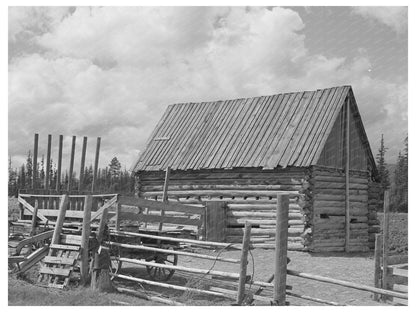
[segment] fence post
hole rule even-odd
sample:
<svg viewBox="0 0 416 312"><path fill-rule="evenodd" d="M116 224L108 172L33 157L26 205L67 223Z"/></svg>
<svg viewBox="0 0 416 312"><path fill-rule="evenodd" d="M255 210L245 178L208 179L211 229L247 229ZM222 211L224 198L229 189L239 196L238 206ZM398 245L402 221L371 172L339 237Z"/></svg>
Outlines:
<svg viewBox="0 0 416 312"><path fill-rule="evenodd" d="M86 195L85 198L84 208L83 221L82 229L81 246L81 265L80 269L81 277L81 282L84 286L88 281L88 273L89 247L90 225L91 216L92 200L92 195Z"/></svg>
<svg viewBox="0 0 416 312"><path fill-rule="evenodd" d="M243 241L241 257L240 262L240 273L238 285L238 290L237 294L236 303L237 305L241 305L243 301L245 293L245 287L247 272L247 258L250 245L251 224L246 221L245 223Z"/></svg>
<svg viewBox="0 0 416 312"><path fill-rule="evenodd" d="M226 209L226 204L221 201L213 201L211 202L206 202L205 216L206 232L205 230L206 235L205 240L219 242L225 242L226 236L226 224L227 220Z"/></svg>
<svg viewBox="0 0 416 312"><path fill-rule="evenodd" d="M32 236L36 234L37 217L38 209L39 203L38 205L38 200L35 200L34 207L33 215L32 217L31 230L30 235Z"/></svg>
<svg viewBox="0 0 416 312"><path fill-rule="evenodd" d="M382 283L383 289L387 289L388 284L387 281L387 275L388 271L387 268L388 264L387 261L388 253L389 231L389 192L387 189L384 193L384 208L383 229L383 268ZM386 296L383 295L382 298L385 302Z"/></svg>
<svg viewBox="0 0 416 312"><path fill-rule="evenodd" d="M121 204L119 200L119 195L117 195L116 212L116 218L115 227L116 231L119 231L120 229L120 218Z"/></svg>
<svg viewBox="0 0 416 312"><path fill-rule="evenodd" d="M381 287L381 267L382 243L382 239L381 234L376 234L375 239L375 244L374 259L375 263L374 280L374 287L379 288ZM380 297L377 293L374 293L373 298L375 301L379 301Z"/></svg>
<svg viewBox="0 0 416 312"><path fill-rule="evenodd" d="M286 288L287 266L287 255L288 233L289 202L289 195L278 195L277 198L276 221L275 251L275 261L274 296L273 298L275 303L280 306L284 306L286 302Z"/></svg>

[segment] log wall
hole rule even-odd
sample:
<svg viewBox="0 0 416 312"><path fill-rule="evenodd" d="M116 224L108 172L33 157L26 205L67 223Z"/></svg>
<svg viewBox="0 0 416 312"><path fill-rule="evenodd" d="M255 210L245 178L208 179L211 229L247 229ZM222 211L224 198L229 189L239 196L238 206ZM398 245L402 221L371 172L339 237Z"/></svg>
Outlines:
<svg viewBox="0 0 416 312"><path fill-rule="evenodd" d="M380 223L377 217L377 211L382 212L383 210L384 196L384 192L379 182L369 182L368 199L368 206L369 214L368 218L369 230L369 248L374 250L375 242L375 235L380 232Z"/></svg>
<svg viewBox="0 0 416 312"><path fill-rule="evenodd" d="M309 236L310 246L310 250L315 252L326 251L341 251L345 250L345 216L346 211L345 204L346 198L345 177L345 173L341 170L333 168L314 166L311 172L310 185L310 190L313 195L312 206L313 214L310 222L312 230ZM368 177L365 171L350 170L350 189L349 193L350 207L350 251L367 251L369 248L369 220L368 197Z"/></svg>
<svg viewBox="0 0 416 312"><path fill-rule="evenodd" d="M246 168L242 169L183 171L172 171L169 179L168 200L204 207L205 202L216 201L222 201L227 202L227 209L226 216L227 220L226 237L227 242L242 242L244 222L249 220L252 224L252 242L260 243L269 241L273 244L275 231L275 219L276 199L278 193L290 194L289 213L289 249L303 250L305 246L305 232L310 231L306 226L303 209L305 207L309 207L307 192L309 185L307 181L309 175L308 170L301 168L291 168L272 170L251 169ZM164 171L156 172L141 172L137 173L136 187L137 195L144 198L156 200L162 200L163 191Z"/></svg>

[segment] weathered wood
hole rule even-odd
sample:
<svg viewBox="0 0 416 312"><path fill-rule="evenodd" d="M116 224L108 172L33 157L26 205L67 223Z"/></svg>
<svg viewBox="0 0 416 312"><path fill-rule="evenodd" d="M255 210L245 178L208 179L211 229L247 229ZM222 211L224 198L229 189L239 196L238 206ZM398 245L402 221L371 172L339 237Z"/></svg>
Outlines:
<svg viewBox="0 0 416 312"><path fill-rule="evenodd" d="M67 191L70 192L72 188L73 171L74 163L75 152L76 136L73 136L72 139L71 153L70 162L69 174L68 178L68 182Z"/></svg>
<svg viewBox="0 0 416 312"><path fill-rule="evenodd" d="M72 265L75 263L76 259L75 258L71 258L52 256L46 256L44 260L45 263L52 264L68 265Z"/></svg>
<svg viewBox="0 0 416 312"><path fill-rule="evenodd" d="M18 200L18 202L33 215L34 213L34 208L25 200L21 197L19 195ZM38 210L36 214L38 218L45 222L46 222L49 220ZM24 212L23 210L22 214L22 218L23 218Z"/></svg>
<svg viewBox="0 0 416 312"><path fill-rule="evenodd" d="M100 147L101 141L101 137L97 137L96 149L94 165L93 179L91 187L91 191L93 194L95 187L95 186L97 179L98 167L99 159Z"/></svg>
<svg viewBox="0 0 416 312"><path fill-rule="evenodd" d="M238 278L239 278L237 295L236 299L236 303L237 305L241 305L243 301L245 293L245 287L247 272L247 264L248 264L247 260L250 243L251 223L250 225L247 221L245 224L243 237L242 250L240 260L240 268Z"/></svg>
<svg viewBox="0 0 416 312"><path fill-rule="evenodd" d="M225 262L234 263L238 263L241 261L240 260L229 258L213 256L208 255L204 254L200 254L193 252L187 252L175 250L173 250L161 248L150 247L142 245L137 245L125 244L113 242L109 242L110 247L111 246L116 246L128 249L144 250L148 251L152 251L160 253L165 253L169 254L186 256L198 258L207 259Z"/></svg>
<svg viewBox="0 0 416 312"><path fill-rule="evenodd" d="M81 251L81 262L80 266L81 280L82 285L86 285L89 279L88 265L89 261L89 251L88 253L89 245L89 238L91 230L90 223L92 219L91 215L92 203L92 196L88 194L85 198L84 209L83 223L82 228Z"/></svg>
<svg viewBox="0 0 416 312"><path fill-rule="evenodd" d="M63 143L63 135L59 135L58 157L57 163L56 182L55 188L57 192L60 190L61 179L62 161Z"/></svg>
<svg viewBox="0 0 416 312"><path fill-rule="evenodd" d="M381 269L380 264L381 266L382 247L382 239L381 234L377 234L376 237L375 241L374 260L374 264L375 268L374 273L374 287L379 288L381 287L381 282L382 278ZM379 296L377 293L373 293L373 298L375 301L379 301Z"/></svg>
<svg viewBox="0 0 416 312"><path fill-rule="evenodd" d="M37 164L38 150L38 144L39 134L35 133L34 138L34 143L33 160L32 169L32 189L33 189L37 188L38 162Z"/></svg>
<svg viewBox="0 0 416 312"><path fill-rule="evenodd" d="M56 275L65 276L65 277L70 275L71 269L60 268L48 267L41 267L39 271L39 273L44 274Z"/></svg>
<svg viewBox="0 0 416 312"><path fill-rule="evenodd" d="M126 288L118 287L115 288L118 292L130 294L146 300L162 303L172 306L185 306L186 304L169 299L158 296L155 296L149 295L144 292L139 291Z"/></svg>
<svg viewBox="0 0 416 312"><path fill-rule="evenodd" d="M251 230L251 234L265 234L274 235L275 233L275 227L270 227L272 228L252 228ZM227 235L235 235L239 234L242 235L245 229L241 228L227 228ZM289 236L299 235L303 233L304 230L303 227L298 228L294 227L296 228L289 228L288 231Z"/></svg>
<svg viewBox="0 0 416 312"><path fill-rule="evenodd" d="M231 202L227 202L227 208L231 210L243 210L248 211L255 210L253 211L260 210L268 210L275 211L275 208L276 204L274 200L273 203L267 204L259 203L261 204L234 204L233 201L229 201ZM292 203L290 204L289 205L289 211L296 212L300 212L300 207L298 203Z"/></svg>
<svg viewBox="0 0 416 312"><path fill-rule="evenodd" d="M23 247L27 246L31 244L35 244L46 240L52 237L54 231L52 230L44 232L43 232L33 236L26 238L22 240L16 245L15 250L15 254L20 254L20 253L23 248Z"/></svg>
<svg viewBox="0 0 416 312"><path fill-rule="evenodd" d="M62 234L60 240L62 244L78 245L81 246L81 237L80 235Z"/></svg>
<svg viewBox="0 0 416 312"><path fill-rule="evenodd" d="M226 206L224 202L206 202L205 223L206 221L205 228L205 239L210 241L223 242L225 241L226 233L227 219L226 210Z"/></svg>
<svg viewBox="0 0 416 312"><path fill-rule="evenodd" d="M79 177L79 181L78 190L81 191L83 187L84 174L85 160L87 145L87 139L89 139L85 136L84 135L83 142L81 156L80 170Z"/></svg>
<svg viewBox="0 0 416 312"><path fill-rule="evenodd" d="M180 203L171 202L165 203L159 201L149 200L141 198L137 198L131 197L120 196L119 200L122 205L132 205L141 207L145 207L151 209L158 210L173 211L190 213L197 214L202 214L206 211L204 208L200 207L187 206L187 205Z"/></svg>
<svg viewBox="0 0 416 312"><path fill-rule="evenodd" d="M290 193L295 196L299 196L299 191L282 191L264 190L266 191L258 190L176 190L174 191L170 191L168 195L173 196L232 196L258 197L270 197L275 198L279 192L286 194L286 193ZM152 197L163 196L163 191L149 191L147 192L141 192L141 196L146 197Z"/></svg>
<svg viewBox="0 0 416 312"><path fill-rule="evenodd" d="M346 133L345 146L346 150L345 169L345 197L346 195L345 202L345 233L346 237L345 246L345 251L349 253L350 229L350 180L349 182L350 174L350 99L351 98L347 97L346 104Z"/></svg>
<svg viewBox="0 0 416 312"><path fill-rule="evenodd" d="M78 251L80 250L80 246L63 245L61 244L51 244L50 247L50 249L58 249L63 250Z"/></svg>
<svg viewBox="0 0 416 312"><path fill-rule="evenodd" d="M108 220L108 208L105 208L102 213L100 221L99 226L96 233L96 238L99 244L102 242L105 228L105 226Z"/></svg>
<svg viewBox="0 0 416 312"><path fill-rule="evenodd" d="M299 191L301 188L301 183L299 182L291 184L266 184L262 185L261 183L257 184L220 184L223 182L220 180L216 181L210 181L213 183L208 185L206 181L202 181L207 184L196 184L196 180L195 184L191 182L185 184L184 181L171 181L169 188L170 191L188 191L211 190L244 190L251 191L255 190L264 191L272 190L277 191ZM158 192L163 191L163 186L150 184L146 184L141 187L141 191L146 192ZM221 183L216 185L216 182Z"/></svg>
<svg viewBox="0 0 416 312"><path fill-rule="evenodd" d="M102 214L104 210L109 208L117 202L118 198L118 196L116 195L112 198L102 206L90 216L91 220L92 221L96 219ZM86 201L84 204L84 212L85 210L85 205ZM91 206L92 204L92 196L91 198ZM90 196L92 195L88 195L86 196Z"/></svg>
<svg viewBox="0 0 416 312"><path fill-rule="evenodd" d="M388 274L387 269L386 269L388 265L387 261L389 244L389 222L390 218L389 209L389 192L387 189L384 193L384 205L383 210L384 208L383 230L383 247L382 260L383 266L382 283L383 289L387 289L388 285L387 274ZM382 296L382 300L386 300L386 296Z"/></svg>
<svg viewBox="0 0 416 312"><path fill-rule="evenodd" d="M165 178L163 186L163 189L162 202L166 203L167 201L168 203L168 191L169 185L170 169L171 171L170 167L167 167L166 170ZM161 217L161 219L159 223L159 231L161 231L162 230L164 221L163 220L165 213L166 212L162 209L160 213Z"/></svg>
<svg viewBox="0 0 416 312"><path fill-rule="evenodd" d="M121 211L121 207L122 207L120 202L117 198L116 213L116 215L115 230L118 231L120 230L121 216L120 217Z"/></svg>
<svg viewBox="0 0 416 312"><path fill-rule="evenodd" d="M276 220L257 219L245 218L238 218L240 219L232 218L228 218L227 220L227 224L230 225L240 225L245 224L246 221L250 222L253 225L276 225ZM289 225L302 225L305 223L301 220L295 220L291 219L293 220L289 220Z"/></svg>
<svg viewBox="0 0 416 312"><path fill-rule="evenodd" d="M335 279L321 276L308 273L305 273L293 270L288 269L286 274L299 277L313 280L341 286L376 293L384 295L387 295L404 299L408 299L408 295L396 292L383 289L379 289L374 287L360 284L352 282Z"/></svg>
<svg viewBox="0 0 416 312"><path fill-rule="evenodd" d="M273 212L268 212L248 211L228 211L227 213L227 217L238 217L259 218L263 217L264 218L275 218L277 213ZM302 213L298 212L293 212L295 213L289 213L289 218L292 219L298 219L302 218Z"/></svg>
<svg viewBox="0 0 416 312"><path fill-rule="evenodd" d="M38 205L38 201L35 201L33 212L32 218L32 222L31 227L30 236L32 236L36 234L37 221Z"/></svg>
<svg viewBox="0 0 416 312"><path fill-rule="evenodd" d="M286 291L286 295L294 297L299 298L306 300L324 304L334 306L344 306L344 305L339 303L322 299L312 297L305 295L297 294L290 291Z"/></svg>
<svg viewBox="0 0 416 312"><path fill-rule="evenodd" d="M57 220L55 226L54 232L52 237L51 244L59 244L60 240L60 236L62 229L65 217L65 214L68 207L68 195L64 194L65 195L62 195L60 200L59 215L57 216ZM53 254L48 254L51 255Z"/></svg>
<svg viewBox="0 0 416 312"><path fill-rule="evenodd" d="M44 184L44 187L47 191L50 187L49 183L50 181L50 177L51 155L51 151L52 135L49 134L48 136L47 151L46 164L46 168Z"/></svg>
<svg viewBox="0 0 416 312"><path fill-rule="evenodd" d="M181 286L157 282L139 278L123 275L110 273L110 275L114 277L128 280L145 284L162 287L172 289L186 291L203 294L217 296L234 299L236 297L230 295L217 292L209 291L200 289Z"/></svg>

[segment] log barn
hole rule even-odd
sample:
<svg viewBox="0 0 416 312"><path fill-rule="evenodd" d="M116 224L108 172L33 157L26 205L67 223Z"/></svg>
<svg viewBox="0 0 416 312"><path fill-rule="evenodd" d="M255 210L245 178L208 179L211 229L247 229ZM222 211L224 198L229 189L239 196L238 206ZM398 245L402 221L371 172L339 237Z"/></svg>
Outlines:
<svg viewBox="0 0 416 312"><path fill-rule="evenodd" d="M351 85L331 88L230 100L196 103L182 103L169 106L151 135L144 149L133 166L136 179L137 196L161 201L166 168L170 168L168 200L200 206L207 202L222 202L223 211L217 215L216 222L224 225L224 231L218 239L228 242L241 242L244 223L249 220L252 224L252 241L260 247L272 243L275 227L276 196L280 193L290 195L289 230L289 249L317 252L322 251L365 251L374 246L374 233L379 230L375 212L377 200L376 166Z"/></svg>

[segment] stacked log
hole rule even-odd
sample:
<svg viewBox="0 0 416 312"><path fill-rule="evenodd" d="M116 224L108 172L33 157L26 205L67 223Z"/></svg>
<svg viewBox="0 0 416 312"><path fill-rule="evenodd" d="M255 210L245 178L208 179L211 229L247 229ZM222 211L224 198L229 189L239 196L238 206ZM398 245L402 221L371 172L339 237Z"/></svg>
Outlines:
<svg viewBox="0 0 416 312"><path fill-rule="evenodd" d="M290 198L289 215L289 249L303 250L305 240L302 236L305 231L305 220L302 206L307 208L311 205L305 204L305 194L304 189L308 187L307 181L306 170L301 168L292 168L273 170L245 169L186 171L172 171L170 176L168 192L168 201L176 201L186 204L202 207L209 201L222 201L227 202L227 216L226 242L242 242L244 222L249 221L252 225L252 242L260 244L273 241L275 232L275 217L277 205L277 193L289 194ZM161 200L163 193L163 172L143 172L138 175L137 191L140 197L157 200Z"/></svg>
<svg viewBox="0 0 416 312"><path fill-rule="evenodd" d="M380 223L377 217L377 211L383 211L384 192L382 188L380 183L374 182L369 182L368 197L368 222L369 226L368 231L369 239L368 241L370 249L374 249L375 245L375 235L380 232Z"/></svg>
<svg viewBox="0 0 416 312"><path fill-rule="evenodd" d="M311 179L309 180L310 188L313 194L313 207L312 236L312 242L311 250L315 252L326 251L341 251L345 250L346 233L346 197L345 174L342 170L315 166L312 171ZM368 198L368 180L366 172L351 170L350 173L349 198L350 204L350 242L349 246L351 251L368 251L368 246L369 217L367 204Z"/></svg>

